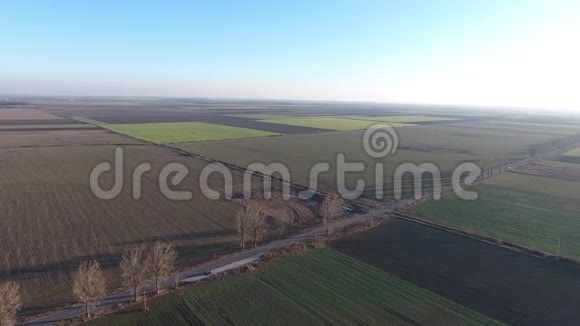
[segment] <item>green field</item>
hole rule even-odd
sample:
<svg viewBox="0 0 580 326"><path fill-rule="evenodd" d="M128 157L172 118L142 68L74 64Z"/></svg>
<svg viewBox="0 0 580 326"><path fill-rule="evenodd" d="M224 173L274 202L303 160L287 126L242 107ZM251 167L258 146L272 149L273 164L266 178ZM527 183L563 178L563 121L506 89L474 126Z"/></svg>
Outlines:
<svg viewBox="0 0 580 326"><path fill-rule="evenodd" d="M316 249L299 256L282 261L254 273L219 281L199 285L178 295L172 295L151 301L151 311L146 314L138 312L126 312L89 323L89 325L190 325L194 324L217 325L410 325L427 324L450 325L490 325L499 323L462 306L350 257L325 249Z"/></svg>
<svg viewBox="0 0 580 326"><path fill-rule="evenodd" d="M542 131L549 130L553 132L560 132L564 134L573 134L580 133L580 125L564 124L545 123L523 122L512 121L506 120L500 121L494 121L494 124L500 126L523 127Z"/></svg>
<svg viewBox="0 0 580 326"><path fill-rule="evenodd" d="M438 201L427 202L415 208L415 212L433 222L533 248L553 254L557 253L559 239L560 241L560 255L580 260L580 218L578 214L580 203L571 197L580 198L576 191L580 188L580 183L542 177L530 176L509 173L500 176L476 187L480 198L474 201L465 201L452 194L445 197Z"/></svg>
<svg viewBox="0 0 580 326"><path fill-rule="evenodd" d="M245 118L257 120L278 119L292 118L296 118L296 116L277 114L252 114L248 113L246 114L243 113L239 114L230 114L226 116Z"/></svg>
<svg viewBox="0 0 580 326"><path fill-rule="evenodd" d="M345 116L345 118L355 119L359 120L378 121L382 122L405 123L421 122L438 121L447 121L458 120L457 118L437 117L433 116L419 115L397 116L358 116Z"/></svg>
<svg viewBox="0 0 580 326"><path fill-rule="evenodd" d="M103 126L111 130L133 137L157 143L168 143L191 142L230 139L273 136L280 135L275 133L251 129L199 122L182 122L178 123L158 123L136 124L108 124Z"/></svg>
<svg viewBox="0 0 580 326"><path fill-rule="evenodd" d="M535 194L564 199L580 200L580 183L573 181L559 179L540 176L535 176L512 173L507 173L486 181L486 184L493 185L519 192Z"/></svg>
<svg viewBox="0 0 580 326"><path fill-rule="evenodd" d="M535 133L539 135L570 136L579 133L580 129L576 126L572 125L541 123L519 122L507 120L501 121L487 121L469 122L458 124L461 125L468 125L478 129L486 129L498 131L504 131L528 133Z"/></svg>
<svg viewBox="0 0 580 326"><path fill-rule="evenodd" d="M580 148L576 148L576 149L571 150L567 152L564 154L565 156L580 157Z"/></svg>
<svg viewBox="0 0 580 326"><path fill-rule="evenodd" d="M580 164L580 148L576 148L569 151L565 153L565 154L558 158L559 161L566 162L573 164Z"/></svg>
<svg viewBox="0 0 580 326"><path fill-rule="evenodd" d="M339 131L356 130L365 129L373 125L373 121L368 121L342 118L338 117L297 117L293 118L280 118L259 120L264 122L289 125L334 130ZM399 123L391 123L391 127L400 127L411 126L411 124Z"/></svg>

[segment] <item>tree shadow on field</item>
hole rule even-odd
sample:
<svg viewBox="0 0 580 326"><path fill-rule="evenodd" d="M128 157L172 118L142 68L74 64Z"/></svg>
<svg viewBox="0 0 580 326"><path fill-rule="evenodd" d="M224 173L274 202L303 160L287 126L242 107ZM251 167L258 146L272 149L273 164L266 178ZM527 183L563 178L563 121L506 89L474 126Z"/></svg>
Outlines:
<svg viewBox="0 0 580 326"><path fill-rule="evenodd" d="M97 260L103 268L112 267L110 266L118 265L120 261L120 254L108 254L88 255L75 258L69 260L21 268L14 268L0 271L0 280L7 279L16 280L24 280L33 278L46 276L47 273L67 273L74 269L78 268L80 262L93 260Z"/></svg>
<svg viewBox="0 0 580 326"><path fill-rule="evenodd" d="M238 232L234 229L228 229L226 230L215 230L199 232L185 233L179 233L161 236L153 236L135 240L125 241L113 244L113 246L126 246L148 244L153 243L157 241L164 241L171 242L178 241L199 240L208 238L212 238L232 236Z"/></svg>
<svg viewBox="0 0 580 326"><path fill-rule="evenodd" d="M24 317L37 315L45 312L59 309L63 307L63 303L57 303L53 304L35 305L36 306L30 305L31 306L24 305L19 312L19 316Z"/></svg>
<svg viewBox="0 0 580 326"><path fill-rule="evenodd" d="M121 260L122 253L131 246L152 244L156 241L166 241L170 242L185 241L194 241L198 240L231 236L236 234L236 230L230 229L228 230L220 230L190 233L180 233L158 237L150 237L117 243L111 246L116 251L112 253L81 256L66 260L26 267L0 270L0 281L9 279L14 280L23 280L46 276L47 273L69 273L77 269L80 263L84 261L97 260L104 269L108 268L117 267ZM207 244L190 244L176 247L179 260L190 260L194 258L197 260L204 260L217 254L227 253L235 251L237 247L235 243L230 241Z"/></svg>
<svg viewBox="0 0 580 326"><path fill-rule="evenodd" d="M116 273L122 256L122 252L113 254L88 255L61 262L18 269L0 271L0 281L7 280L17 280L22 281L31 280L35 278L46 278L52 275L66 275L71 276L75 272L82 261L97 260L103 268L105 270ZM181 269L202 263L215 258L220 255L236 252L239 248L235 242L219 243L203 245L195 245L177 246L176 248L178 259L176 263L176 269ZM59 303L33 303L25 304L19 314L22 316L31 316L60 308L69 303L58 299ZM61 292L54 295L60 296ZM72 279L69 284L72 286ZM59 291L56 287L54 291Z"/></svg>

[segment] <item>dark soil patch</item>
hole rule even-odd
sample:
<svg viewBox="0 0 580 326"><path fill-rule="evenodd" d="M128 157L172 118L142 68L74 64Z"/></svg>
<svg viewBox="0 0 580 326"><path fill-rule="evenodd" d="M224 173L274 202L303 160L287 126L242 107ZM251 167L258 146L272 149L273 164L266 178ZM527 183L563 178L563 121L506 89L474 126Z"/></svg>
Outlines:
<svg viewBox="0 0 580 326"><path fill-rule="evenodd" d="M580 268L574 263L548 261L440 230L401 220L392 220L366 232L332 242L332 247L339 251L357 258L486 315L501 321L515 325L577 325L580 317Z"/></svg>
<svg viewBox="0 0 580 326"><path fill-rule="evenodd" d="M580 164L580 157L572 156L565 156L565 155L560 157L554 160L568 163L573 163Z"/></svg>
<svg viewBox="0 0 580 326"><path fill-rule="evenodd" d="M15 101L0 101L0 109L3 108L11 108L25 106L29 104L25 102Z"/></svg>

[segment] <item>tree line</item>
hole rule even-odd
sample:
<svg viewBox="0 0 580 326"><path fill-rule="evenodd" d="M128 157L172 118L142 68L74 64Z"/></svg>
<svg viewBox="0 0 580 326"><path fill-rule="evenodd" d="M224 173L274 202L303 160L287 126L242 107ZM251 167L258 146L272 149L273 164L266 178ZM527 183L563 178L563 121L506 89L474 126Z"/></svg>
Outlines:
<svg viewBox="0 0 580 326"><path fill-rule="evenodd" d="M119 265L121 272L122 282L124 287L131 290L134 303L142 296L145 310L147 290L144 285L148 281L152 281L155 294L159 294L162 286L161 282L174 271L177 255L175 246L167 242L158 241L149 246L136 246L129 249L123 254ZM106 295L106 278L97 259L80 263L73 277L73 284L72 291L76 299L83 304L86 317L90 317L92 307ZM268 216L260 205L244 203L235 218L239 240L238 244L243 252L249 243L255 248L267 232L268 227L266 220ZM22 305L19 285L15 282L10 281L0 284L0 326L11 326L16 324L16 316ZM326 198L321 205L318 212L324 226L327 237L332 234L332 222L339 218L343 213L343 200L334 194Z"/></svg>
<svg viewBox="0 0 580 326"><path fill-rule="evenodd" d="M158 241L148 248L144 246L136 246L126 251L122 256L120 266L124 288L131 289L134 303L138 300L141 293L146 310L146 302L147 290L144 285L147 281L152 280L154 288L155 294L159 294L161 287L161 282L174 271L177 255L175 247L170 243ZM92 305L105 296L106 286L106 280L98 261L94 260L93 261L81 263L74 277L73 292L75 296L80 302L84 304L86 317L90 317L90 310Z"/></svg>

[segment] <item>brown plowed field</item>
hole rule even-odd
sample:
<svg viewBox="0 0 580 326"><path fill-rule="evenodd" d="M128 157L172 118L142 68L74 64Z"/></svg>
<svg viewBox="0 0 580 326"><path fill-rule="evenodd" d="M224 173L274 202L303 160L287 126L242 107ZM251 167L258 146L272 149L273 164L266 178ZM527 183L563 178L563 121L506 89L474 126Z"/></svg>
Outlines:
<svg viewBox="0 0 580 326"><path fill-rule="evenodd" d="M0 121L5 120L63 120L59 117L46 112L34 109L0 109Z"/></svg>
<svg viewBox="0 0 580 326"><path fill-rule="evenodd" d="M12 130L0 130L0 148L21 147L65 146L76 145L104 145L127 144L141 144L141 142L128 137L122 136L103 129L68 129L60 130L48 129L44 131L40 130L28 130L24 131Z"/></svg>
<svg viewBox="0 0 580 326"><path fill-rule="evenodd" d="M53 126L42 127L32 126L25 126L17 128L2 128L0 125L0 132L2 135L6 135L5 132L15 131L24 132L38 132L61 131L68 130L75 131L88 130L93 129L97 129L90 127L84 127L77 126L68 125L62 126L57 127Z"/></svg>
<svg viewBox="0 0 580 326"><path fill-rule="evenodd" d="M0 120L0 126L4 126L8 125L12 126L17 125L35 126L52 125L61 125L76 124L80 122L68 119L63 119L57 118L59 119L8 119Z"/></svg>
<svg viewBox="0 0 580 326"><path fill-rule="evenodd" d="M211 257L215 252L225 250L235 244L235 226L233 220L239 205L231 201L206 199L200 192L197 177L205 162L180 156L171 151L150 145L134 146L125 146L125 186L118 198L108 201L100 200L92 194L88 183L90 171L98 163L112 160L115 146L98 146L19 148L0 149L0 249L3 253L0 259L0 279L18 279L22 281L25 306L24 314L41 311L55 304L69 303L71 299L70 274L81 260L98 258L105 267L117 266L120 252L135 244L146 244L160 238L172 241L177 246L180 257L186 260L195 260ZM180 186L172 189L193 191L193 199L185 201L172 201L163 196L158 189L159 170L168 162L181 162L190 168L190 173ZM138 200L132 198L131 176L134 167L142 162L151 162L152 170L143 176L143 197ZM103 188L108 189L112 180L112 174L107 173L103 180ZM216 190L223 186L219 179L210 182ZM112 267L110 273L118 273ZM111 286L119 285L112 281Z"/></svg>
<svg viewBox="0 0 580 326"><path fill-rule="evenodd" d="M254 198L247 200L241 200L246 205L260 207L266 214L286 224L302 224L310 222L317 221L318 217L314 211L307 206L305 202L294 198L285 201L281 196L276 196L275 194L269 199L264 199L258 195L259 198Z"/></svg>
<svg viewBox="0 0 580 326"><path fill-rule="evenodd" d="M414 223L396 219L387 222L369 231L336 241L331 245L335 249L400 277L495 319L514 325L577 325L580 317L580 268L574 264L550 261L515 252L479 241Z"/></svg>

